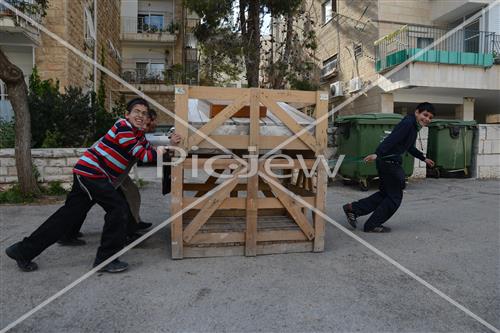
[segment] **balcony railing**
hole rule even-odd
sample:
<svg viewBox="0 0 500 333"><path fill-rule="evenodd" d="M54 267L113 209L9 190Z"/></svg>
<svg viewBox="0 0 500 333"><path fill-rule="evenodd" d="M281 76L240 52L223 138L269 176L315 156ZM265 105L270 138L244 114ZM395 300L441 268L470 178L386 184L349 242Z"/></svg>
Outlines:
<svg viewBox="0 0 500 333"><path fill-rule="evenodd" d="M122 78L129 83L134 84L164 84L169 85L185 83L188 84L197 84L198 80L197 77L197 69L198 71L197 63L188 63L184 69L182 66L176 68L172 67L165 70L151 70L139 68L126 68L122 69Z"/></svg>
<svg viewBox="0 0 500 333"><path fill-rule="evenodd" d="M155 19L147 16L133 16L135 17L123 16L121 18L121 33L174 33L178 30L177 26L174 22L172 13L165 12L161 14L163 19L159 20L157 16Z"/></svg>
<svg viewBox="0 0 500 333"><path fill-rule="evenodd" d="M4 18L11 18L11 24L16 25L25 29L25 31L29 33L33 38L39 38L39 29L30 24L29 22L19 16L15 16L13 12L5 6L0 4L0 20ZM35 21L41 23L41 14L36 14L24 13ZM31 7L29 6L35 6L34 0L24 0L23 2L28 6L28 11ZM6 2L14 5L15 3L11 0L6 0Z"/></svg>
<svg viewBox="0 0 500 333"><path fill-rule="evenodd" d="M499 53L500 36L492 32L463 29L459 30L439 42L435 42L445 35L449 31L441 28L407 25L384 37L375 42L376 62L376 70L379 72L395 66L418 54L421 50L434 43L436 43L425 52L414 59L414 61L423 62L465 65L488 67L494 63L494 56Z"/></svg>

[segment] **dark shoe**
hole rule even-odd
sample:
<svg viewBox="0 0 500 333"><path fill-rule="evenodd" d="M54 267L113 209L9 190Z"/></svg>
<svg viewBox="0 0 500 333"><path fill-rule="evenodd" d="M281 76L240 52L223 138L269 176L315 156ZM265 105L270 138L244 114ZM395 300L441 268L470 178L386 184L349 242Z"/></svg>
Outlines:
<svg viewBox="0 0 500 333"><path fill-rule="evenodd" d="M128 263L118 260L120 259L116 259L111 262L99 270L98 271L98 272L117 273L122 272L128 269ZM95 267L99 264L94 264L94 268Z"/></svg>
<svg viewBox="0 0 500 333"><path fill-rule="evenodd" d="M141 237L141 235L136 233L131 234L127 235L126 244L127 245L128 245L136 240Z"/></svg>
<svg viewBox="0 0 500 333"><path fill-rule="evenodd" d="M379 226L371 229L364 230L364 232L377 233L386 233L391 232L391 228L383 226Z"/></svg>
<svg viewBox="0 0 500 333"><path fill-rule="evenodd" d="M12 259L15 260L18 266L21 270L25 272L29 272L34 271L38 269L38 265L34 262L31 261L24 258L20 252L19 245L20 247L20 243L19 242L12 245L5 250L6 254Z"/></svg>
<svg viewBox="0 0 500 333"><path fill-rule="evenodd" d="M146 230L150 228L154 224L142 221L137 224L137 230Z"/></svg>
<svg viewBox="0 0 500 333"><path fill-rule="evenodd" d="M353 206L349 203L343 206L343 209L347 218L348 223L355 229L356 229L357 225L357 215L353 212L352 207Z"/></svg>
<svg viewBox="0 0 500 333"><path fill-rule="evenodd" d="M76 235L76 238L80 238L84 236L82 232L78 232Z"/></svg>
<svg viewBox="0 0 500 333"><path fill-rule="evenodd" d="M80 239L76 238L63 238L65 239L60 239L57 243L62 246L82 246L87 244L85 240Z"/></svg>

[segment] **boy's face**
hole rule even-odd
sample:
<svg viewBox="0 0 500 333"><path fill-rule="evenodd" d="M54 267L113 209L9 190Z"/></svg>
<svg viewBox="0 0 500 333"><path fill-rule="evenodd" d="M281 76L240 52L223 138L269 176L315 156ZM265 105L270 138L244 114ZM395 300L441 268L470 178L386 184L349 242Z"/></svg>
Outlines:
<svg viewBox="0 0 500 333"><path fill-rule="evenodd" d="M425 110L421 111L416 110L415 113L416 119L419 125L423 127L428 126L430 122L431 122L433 118L433 114Z"/></svg>
<svg viewBox="0 0 500 333"><path fill-rule="evenodd" d="M146 119L144 127L144 131L149 133L154 131L156 127L156 118L151 118L149 115Z"/></svg>
<svg viewBox="0 0 500 333"><path fill-rule="evenodd" d="M126 113L125 118L135 127L141 129L145 126L146 120L148 116L148 109L145 105L137 104L133 106L131 111Z"/></svg>

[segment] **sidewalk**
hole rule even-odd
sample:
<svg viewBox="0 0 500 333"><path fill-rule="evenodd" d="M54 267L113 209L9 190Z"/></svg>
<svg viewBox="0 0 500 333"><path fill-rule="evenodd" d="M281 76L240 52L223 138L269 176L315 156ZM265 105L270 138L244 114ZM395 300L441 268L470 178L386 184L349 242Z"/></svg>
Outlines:
<svg viewBox="0 0 500 333"><path fill-rule="evenodd" d="M132 266L130 270L120 275L100 274L93 276L18 326L13 332L208 332L277 332L333 332L487 332L487 329L329 224L326 231L326 252L263 256L252 258L240 257L170 260L169 230L162 230L122 257ZM357 234L430 283L496 327L500 327L499 257L500 181L429 179L411 182L406 191L402 206L388 224L394 231L389 234L365 234L358 230ZM59 205L44 206L0 206L0 301L1 307L0 328L5 326L90 270L98 244L103 218L102 208L94 208L89 214L83 229L88 246L76 248L53 246L36 259L40 271L22 274L4 252L5 248L30 232L57 209ZM143 201L142 213L144 220L158 224L169 216L169 196L161 196L160 183L154 181L154 168L140 168L140 177L150 182L142 189ZM357 188L336 184L328 188L328 215L345 225L345 219L341 211L341 204L368 195Z"/></svg>

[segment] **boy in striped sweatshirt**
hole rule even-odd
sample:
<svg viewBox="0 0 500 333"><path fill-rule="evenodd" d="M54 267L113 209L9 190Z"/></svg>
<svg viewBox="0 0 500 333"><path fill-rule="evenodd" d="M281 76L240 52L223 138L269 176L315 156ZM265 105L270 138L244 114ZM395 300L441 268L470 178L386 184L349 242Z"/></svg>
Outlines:
<svg viewBox="0 0 500 333"><path fill-rule="evenodd" d="M6 249L6 254L17 262L20 269L24 271L34 271L39 267L32 260L74 227L73 224L81 220L95 203L99 204L105 211L105 221L101 237L101 243L98 249L94 263L94 267L101 263L124 247L126 240L126 230L128 215L128 205L123 195L113 186L113 182L126 170L128 164L135 158L144 162L156 162L157 153L146 139L142 130L149 108L148 102L141 98L135 98L128 103L125 119L119 119L99 142L94 146L88 149L78 161L73 170L74 178L73 187L67 197L64 205L52 215L37 229L28 237ZM116 259L104 267L101 271L113 273L124 271L128 268L128 264Z"/></svg>

